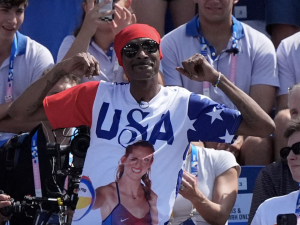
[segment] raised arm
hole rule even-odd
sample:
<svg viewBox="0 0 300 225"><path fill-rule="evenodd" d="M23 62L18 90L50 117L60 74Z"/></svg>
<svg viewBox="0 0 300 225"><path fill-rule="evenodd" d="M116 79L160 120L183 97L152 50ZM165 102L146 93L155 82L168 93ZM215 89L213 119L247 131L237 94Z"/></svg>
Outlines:
<svg viewBox="0 0 300 225"><path fill-rule="evenodd" d="M98 26L105 22L99 18L114 14L114 20L110 22L110 26L112 30L112 34L115 35L127 26L133 23L136 23L136 19L135 15L130 12L126 7L121 7L117 4L115 4L115 10L104 12L98 12L105 4L113 0L106 0L95 5L94 8L87 9L86 15L81 28L73 43L63 59L68 58L82 52L87 52L91 40L96 33ZM104 39L107 38L107 33L103 32L101 35Z"/></svg>
<svg viewBox="0 0 300 225"><path fill-rule="evenodd" d="M265 111L249 96L237 87L232 83L221 73L219 77L219 72L214 69L206 60L203 56L199 54L195 54L195 55L186 60L182 62L183 68L177 67L177 71L191 79L199 82L206 81L212 83L213 85L218 84L217 87L221 89L234 104L242 114L243 119L237 131L236 135L244 135L253 136L266 137L274 131L275 125L273 121Z"/></svg>
<svg viewBox="0 0 300 225"><path fill-rule="evenodd" d="M46 74L32 84L10 105L8 113L13 119L20 120L36 121L47 120L47 118L43 106L43 101L47 94L56 83L64 76L68 74L72 74L79 77L87 76L88 77L100 74L100 68L99 64L95 58L88 53L81 53L59 63L54 67Z"/></svg>
<svg viewBox="0 0 300 225"><path fill-rule="evenodd" d="M86 8L89 7L93 7L86 3L85 4L86 10L86 14L81 28L73 43L63 59L66 59L75 55L82 52L87 52L90 43L92 38L94 35L100 23L104 23L101 21L100 17L104 17L112 14L113 12L114 11L103 12L99 12L99 11L103 6L109 2L110 2L110 0L106 0L102 2L99 2L101 3L95 5L95 7L91 8Z"/></svg>

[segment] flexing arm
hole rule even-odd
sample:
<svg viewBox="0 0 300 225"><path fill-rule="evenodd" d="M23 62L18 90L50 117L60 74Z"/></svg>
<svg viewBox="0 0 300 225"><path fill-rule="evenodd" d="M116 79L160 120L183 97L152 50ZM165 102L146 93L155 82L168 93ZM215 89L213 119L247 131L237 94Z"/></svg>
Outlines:
<svg viewBox="0 0 300 225"><path fill-rule="evenodd" d="M243 135L265 137L274 131L275 125L273 121L265 111L249 96L237 87L231 82L221 73L220 81L218 86L227 96L234 104L242 114L243 119L237 131L236 135ZM214 69L206 60L202 55L197 54L182 62L183 68L177 67L177 71L193 80L201 82L202 81L207 81L213 84L216 84L218 80L219 72Z"/></svg>
<svg viewBox="0 0 300 225"><path fill-rule="evenodd" d="M8 116L1 120L0 121L0 132L11 133L15 133L17 134L23 132L29 132L41 122L39 121L29 121L25 120L21 121L17 121L13 119L9 116Z"/></svg>
<svg viewBox="0 0 300 225"><path fill-rule="evenodd" d="M20 120L27 119L27 121L42 121L47 119L43 105L43 101L47 94L51 89L61 78L67 74L72 74L79 77L88 76L98 75L100 72L100 68L99 64L94 57L87 53L82 53L59 63L54 67L50 71L28 87L9 107L9 115L14 119Z"/></svg>
<svg viewBox="0 0 300 225"><path fill-rule="evenodd" d="M30 131L40 123L41 122L23 121L16 121L11 118L8 114L8 110L11 103L10 101L9 103L5 103L0 105L0 132L13 133L28 132Z"/></svg>
<svg viewBox="0 0 300 225"><path fill-rule="evenodd" d="M9 105L12 103L10 102L2 104L0 106L0 120L4 119L8 114Z"/></svg>
<svg viewBox="0 0 300 225"><path fill-rule="evenodd" d="M238 190L238 181L237 183L238 176L236 168L231 168L226 171L217 177L216 177L213 190L212 201L206 198L198 188L197 185L197 180L195 176L184 171L182 183L185 188L179 192L183 197L191 201L193 205L199 213L209 224L216 225L221 225L225 224L234 205L236 198Z"/></svg>

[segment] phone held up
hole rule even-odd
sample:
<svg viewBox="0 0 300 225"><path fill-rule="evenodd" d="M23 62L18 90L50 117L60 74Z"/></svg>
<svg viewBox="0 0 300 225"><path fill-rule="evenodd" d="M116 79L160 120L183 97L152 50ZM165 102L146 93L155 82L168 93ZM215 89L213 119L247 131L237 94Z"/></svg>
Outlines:
<svg viewBox="0 0 300 225"><path fill-rule="evenodd" d="M100 12L106 12L114 9L114 1L112 0L110 2L106 4L102 7L101 8L99 11ZM104 17L102 17L99 19L106 21L112 21L114 18L114 14L110 15ZM97 4L104 1L106 0L96 0L96 4Z"/></svg>
<svg viewBox="0 0 300 225"><path fill-rule="evenodd" d="M277 225L297 225L297 218L296 214L292 213L290 214L281 214L277 215Z"/></svg>

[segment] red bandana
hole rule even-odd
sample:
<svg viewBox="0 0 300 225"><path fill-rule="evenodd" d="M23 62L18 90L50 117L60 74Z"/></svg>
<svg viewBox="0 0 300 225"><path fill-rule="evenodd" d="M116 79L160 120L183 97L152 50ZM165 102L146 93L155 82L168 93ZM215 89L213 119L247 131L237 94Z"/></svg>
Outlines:
<svg viewBox="0 0 300 225"><path fill-rule="evenodd" d="M137 38L149 38L155 41L159 44L161 43L161 39L159 34L156 30L156 29L148 25L144 24L133 24L129 26L128 26L118 33L115 38L114 45L115 51L118 59L119 65L123 66L122 56L121 55L121 51L126 44L130 41ZM160 47L159 46L160 60L163 56Z"/></svg>

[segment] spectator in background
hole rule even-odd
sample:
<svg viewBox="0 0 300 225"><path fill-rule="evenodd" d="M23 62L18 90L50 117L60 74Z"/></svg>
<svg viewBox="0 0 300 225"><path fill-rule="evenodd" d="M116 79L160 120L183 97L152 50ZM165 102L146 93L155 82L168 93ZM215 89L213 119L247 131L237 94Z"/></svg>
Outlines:
<svg viewBox="0 0 300 225"><path fill-rule="evenodd" d="M200 53L205 56L208 62L217 70L221 72L237 86L256 101L269 115L273 108L276 88L279 84L276 65L276 56L274 47L269 39L264 35L245 24L238 21L232 15L232 10L233 6L238 0L221 1L195 0L198 5L199 14L186 24L167 34L162 40L161 44L163 55L162 63L165 85L170 86L174 85L184 87L190 91L208 96L215 101L225 104L228 108L235 108L234 105L224 93L206 82L196 82L191 80L177 72L175 68L181 65L182 61L196 53ZM248 137L245 141L243 136L239 136L233 145L229 146L220 145L215 143L206 143L206 147L211 147L217 149L226 149L232 152L238 157L241 164L252 165L265 165L273 162L273 150L270 138L261 139L261 138ZM259 153L260 157L256 157Z"/></svg>
<svg viewBox="0 0 300 225"><path fill-rule="evenodd" d="M82 52L88 52L96 58L101 64L101 71L99 76L91 78L91 80L103 80L111 82L128 82L125 77L123 68L119 66L117 57L114 50L114 39L116 34L125 27L132 23L136 23L136 17L128 10L131 4L131 0L114 0L115 3L115 10L106 12L99 12L100 9L106 4L113 0L106 0L96 5L94 0L84 0L82 4L83 11L82 24L74 31L74 35L67 36L63 41L60 47L57 58L57 62L75 55ZM111 22L101 20L100 18L114 13L114 20ZM87 78L82 78L82 82L91 81Z"/></svg>
<svg viewBox="0 0 300 225"><path fill-rule="evenodd" d="M1 26L0 31L0 80L0 146L16 133L23 131L26 132L34 128L37 124L36 122L20 121L16 122L11 119L7 112L8 110L8 106L33 82L40 77L45 69L54 63L51 53L43 46L18 32L18 31L24 20L24 11L28 4L28 0L0 0L0 22Z"/></svg>
<svg viewBox="0 0 300 225"><path fill-rule="evenodd" d="M95 58L88 53L79 54L61 62L24 92L10 107L9 113L16 119L38 117L44 120L49 119L54 128L61 127L71 127L84 124L91 126L91 144L87 152L86 159L82 174L88 176L94 187L106 185L114 181L115 164L124 154L124 147L137 140L149 140L154 146L156 151L155 160L151 168L151 179L155 192L158 196L159 214L159 222L164 222L169 219L171 208L175 199L176 184L182 164L183 157L190 141L207 140L231 143L235 133L243 135L253 135L268 136L274 129L273 121L251 98L233 84L223 75L218 73L199 53L182 62L184 68L178 67L178 72L198 81L207 81L216 85L229 96L241 111L229 109L203 96L197 95L182 88L164 87L158 84L158 75L160 60L162 56L160 48L160 36L154 28L144 24L133 24L123 29L116 37L116 43L115 47L119 62L123 67L130 80L129 84L120 85L106 82L87 82L65 91L55 96L46 98L43 105L46 90L55 84L58 78L71 73L77 76L99 75L99 65ZM88 214L77 224L87 224L94 214ZM81 220L82 211L78 208L75 212L73 219ZM79 200L78 205L82 206L83 202ZM78 197L83 196L81 190Z"/></svg>
<svg viewBox="0 0 300 225"><path fill-rule="evenodd" d="M184 180L181 181L182 186L176 199L173 209L171 224L176 225L180 224L190 218L197 224L201 225L218 224L226 224L236 199L238 191L238 179L241 167L237 163L235 157L230 153L226 151L217 151L213 149L209 149L191 144L184 165L185 171L183 175ZM191 211L193 216L191 217Z"/></svg>
<svg viewBox="0 0 300 225"><path fill-rule="evenodd" d="M61 145L66 145L70 144L70 137L72 134L72 129L59 129L55 131L55 138L51 124L47 121L39 121L37 126L29 132L20 146L15 146L12 144L8 150L10 155L18 148L20 148L20 153L14 157L15 162L15 166L10 170L6 168L8 158L6 158L7 152L4 146L0 153L0 189L11 196L16 201L22 202L26 195L49 198L54 198L59 196L59 192L65 188L60 184L64 184L64 176L57 177L57 184L53 177L54 165L57 166L56 163L51 156L46 153L50 151L46 148L48 143L57 143ZM79 84L80 80L79 78L73 75L66 75L58 81L54 87L48 92L47 96L51 96ZM25 213L17 213L12 216L10 220L10 225L17 225L32 224L37 215L35 210L29 210ZM32 155L33 141L35 141L38 165L40 173L33 170ZM68 169L68 156L62 155L60 160L62 169ZM53 205L44 202L41 206L44 212L53 210ZM40 190L36 189L35 183L38 179L39 181L41 189ZM58 218L54 216L50 218L53 219ZM44 221L46 225L48 221Z"/></svg>
<svg viewBox="0 0 300 225"><path fill-rule="evenodd" d="M262 169L257 177L254 189L248 224L250 224L257 209L259 205L267 199L278 196L289 194L289 193L298 189L298 183L292 179L292 175L290 171L286 161L280 157L280 150L278 150L279 157L277 158L276 162L269 165ZM275 138L275 149L279 147L276 144L280 144L281 148L287 145L287 139L283 135L291 119L295 119L299 118L300 108L300 103L299 99L300 95L300 83L299 83L289 88L288 99L288 103L289 109L284 110L280 111L278 115L275 119L275 123L278 122L278 117L284 118L286 119L282 119L282 123L278 126L276 128L275 134L278 133L280 132L284 141L280 143L276 139L279 135L275 135L274 140ZM285 124L283 123L285 120Z"/></svg>
<svg viewBox="0 0 300 225"><path fill-rule="evenodd" d="M251 224L255 225L276 224L276 218L278 214L296 213L299 218L299 197L300 199L299 190L299 185L296 190L286 195L277 197L273 197L268 199L261 204L258 208L251 223ZM299 119L291 121L286 130L284 135L288 140L288 145L282 149L280 153L282 158L287 160L288 165L292 175L293 180L299 184L300 180L300 172L299 168L300 162L300 123Z"/></svg>
<svg viewBox="0 0 300 225"><path fill-rule="evenodd" d="M175 28L176 28L187 22L192 19L195 15L196 11L196 3L192 0L132 0L132 7L139 23L147 24L155 28L159 33L163 37L165 33L165 20L167 8L169 7L172 17L173 24Z"/></svg>
<svg viewBox="0 0 300 225"><path fill-rule="evenodd" d="M300 13L299 15L300 7L300 0L265 0L266 20L266 29L269 34L274 45L276 49L282 40L286 38L291 35L295 34L296 32L300 31Z"/></svg>
<svg viewBox="0 0 300 225"><path fill-rule="evenodd" d="M299 86L300 78L299 72L300 70L299 57L300 59L300 32L299 32L283 40L278 47L277 51L278 71L279 78L280 82L280 88L278 89L276 101L276 110L277 114L274 120L276 124L276 129L274 135L274 140L275 160L281 159L280 158L279 152L282 147L286 146L287 142L286 138L282 134L291 118L298 116L298 108L296 103L293 108L291 106L292 102L288 100L289 96L291 97L292 90L288 91L289 87L291 87L296 84L297 84L293 89L297 90ZM299 99L300 94L297 94ZM299 101L296 99L293 101ZM290 94L287 93L290 92Z"/></svg>

